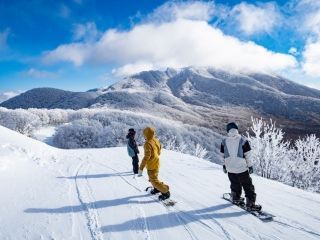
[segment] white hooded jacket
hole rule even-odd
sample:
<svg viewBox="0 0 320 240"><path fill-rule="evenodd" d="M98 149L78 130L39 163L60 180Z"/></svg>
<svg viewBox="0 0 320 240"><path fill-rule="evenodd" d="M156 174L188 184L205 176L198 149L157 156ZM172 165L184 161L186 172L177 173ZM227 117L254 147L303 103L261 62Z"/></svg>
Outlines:
<svg viewBox="0 0 320 240"><path fill-rule="evenodd" d="M248 168L252 166L252 162L250 158L250 151L251 149L249 143L245 138L240 135L237 129L232 129L228 132L228 136L222 141L221 148L221 153L223 153L224 157L224 164L226 168L229 173L242 173L248 170Z"/></svg>

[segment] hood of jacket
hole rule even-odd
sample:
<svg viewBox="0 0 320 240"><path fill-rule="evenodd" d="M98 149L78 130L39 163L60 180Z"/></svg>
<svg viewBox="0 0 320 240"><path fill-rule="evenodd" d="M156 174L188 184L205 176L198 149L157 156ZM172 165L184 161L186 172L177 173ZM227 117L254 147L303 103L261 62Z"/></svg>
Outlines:
<svg viewBox="0 0 320 240"><path fill-rule="evenodd" d="M144 136L146 140L150 140L154 137L155 131L155 129L150 127L146 127L143 131Z"/></svg>

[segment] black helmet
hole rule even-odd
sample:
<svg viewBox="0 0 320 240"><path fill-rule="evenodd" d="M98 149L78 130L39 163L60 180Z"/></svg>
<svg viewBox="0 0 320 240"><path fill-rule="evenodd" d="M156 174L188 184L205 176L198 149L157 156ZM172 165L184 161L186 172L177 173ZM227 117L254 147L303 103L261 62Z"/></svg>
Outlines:
<svg viewBox="0 0 320 240"><path fill-rule="evenodd" d="M228 133L231 129L238 129L238 127L236 123L232 122L230 122L231 123L228 123L226 128L227 130Z"/></svg>
<svg viewBox="0 0 320 240"><path fill-rule="evenodd" d="M134 129L132 128L131 127L128 131L129 134L135 134L136 133Z"/></svg>

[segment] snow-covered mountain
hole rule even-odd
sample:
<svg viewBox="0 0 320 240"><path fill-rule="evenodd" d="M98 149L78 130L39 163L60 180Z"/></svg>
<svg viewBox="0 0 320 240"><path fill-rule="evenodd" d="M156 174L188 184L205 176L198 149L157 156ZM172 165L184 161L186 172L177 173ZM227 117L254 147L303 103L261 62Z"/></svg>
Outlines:
<svg viewBox="0 0 320 240"><path fill-rule="evenodd" d="M127 109L138 108L142 111L146 109L155 113L164 112L162 108L168 108L182 119L185 113L192 115L201 125L206 127L222 129L227 121L236 120L243 126L247 126L250 116L266 117L275 119L288 133L295 134L315 133L320 134L320 91L303 86L276 75L245 73L233 73L210 68L194 68L190 67L178 70L170 69L163 71L149 71L140 73L125 79L109 87L104 94L96 98L96 105L103 104L112 107ZM118 101L114 101L116 95Z"/></svg>
<svg viewBox="0 0 320 240"><path fill-rule="evenodd" d="M147 112L154 115L214 129L218 131L223 130L226 122L236 120L245 130L250 123L250 116L272 118L277 121L288 134L302 135L308 133L320 134L320 91L293 82L277 75L258 73L244 73L230 72L211 68L189 67L181 69L168 69L164 71L145 71L122 80L105 89L98 89L83 93L74 93L50 89L37 89L29 91L0 105L8 108L29 107L64 108L99 107L104 106L117 109Z"/></svg>
<svg viewBox="0 0 320 240"><path fill-rule="evenodd" d="M293 120L315 122L320 123L320 91L300 85L276 75L234 73L208 68L186 68L179 71L171 69L164 71L152 71L140 73L113 85L107 90L113 92L127 89L130 94L134 90L144 93L155 92L164 92L179 99L186 103L198 106L208 107L215 106L239 106L256 110L263 114L269 114L278 117L282 117ZM104 95L99 98L100 103ZM157 102L157 98L153 100Z"/></svg>
<svg viewBox="0 0 320 240"><path fill-rule="evenodd" d="M4 102L0 104L0 106L5 107L10 109L23 108L25 109L30 108L47 108L51 109L53 108L74 109L78 109L88 107L91 105L94 100L99 94L96 92L74 92L66 91L58 89L50 88L35 88L19 95Z"/></svg>
<svg viewBox="0 0 320 240"><path fill-rule="evenodd" d="M0 239L106 239L127 239L165 239L169 240L184 239L283 239L319 239L320 195L304 191L253 175L253 180L258 195L257 199L265 210L275 215L274 221L265 223L222 199L222 194L229 191L229 181L219 165L197 158L175 152L162 150L160 178L169 184L173 199L178 202L174 208L167 208L143 191L149 184L145 172L143 178L133 178L130 159L125 148L66 150L56 149L0 126L0 187L1 191L0 206Z"/></svg>

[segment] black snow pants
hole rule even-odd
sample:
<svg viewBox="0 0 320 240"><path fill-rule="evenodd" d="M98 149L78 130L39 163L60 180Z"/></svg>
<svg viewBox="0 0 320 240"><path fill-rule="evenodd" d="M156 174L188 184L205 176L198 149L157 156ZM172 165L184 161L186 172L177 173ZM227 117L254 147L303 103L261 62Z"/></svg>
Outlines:
<svg viewBox="0 0 320 240"><path fill-rule="evenodd" d="M241 198L240 197L242 192L242 186L243 188L245 193L245 197L252 201L253 202L255 202L256 198L255 189L248 171L244 171L246 172L236 174L234 173L228 173L228 176L231 183L231 191L235 193L237 197Z"/></svg>
<svg viewBox="0 0 320 240"><path fill-rule="evenodd" d="M136 155L132 157L132 161L133 169L134 174L138 174L139 166L139 159L137 153Z"/></svg>

